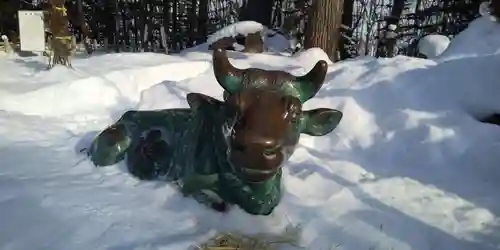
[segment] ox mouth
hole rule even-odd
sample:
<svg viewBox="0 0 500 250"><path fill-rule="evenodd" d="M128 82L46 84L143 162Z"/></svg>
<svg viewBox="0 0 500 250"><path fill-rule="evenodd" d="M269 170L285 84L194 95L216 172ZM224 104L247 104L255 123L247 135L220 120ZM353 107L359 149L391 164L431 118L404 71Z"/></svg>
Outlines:
<svg viewBox="0 0 500 250"><path fill-rule="evenodd" d="M246 173L244 174L257 175L271 175L276 173L277 171L277 169L271 170L252 169L250 168L241 168L242 172Z"/></svg>
<svg viewBox="0 0 500 250"><path fill-rule="evenodd" d="M240 168L240 169L243 179L250 183L260 183L264 181L268 180L272 178L279 172L279 167L278 169L268 170L257 169L245 168Z"/></svg>

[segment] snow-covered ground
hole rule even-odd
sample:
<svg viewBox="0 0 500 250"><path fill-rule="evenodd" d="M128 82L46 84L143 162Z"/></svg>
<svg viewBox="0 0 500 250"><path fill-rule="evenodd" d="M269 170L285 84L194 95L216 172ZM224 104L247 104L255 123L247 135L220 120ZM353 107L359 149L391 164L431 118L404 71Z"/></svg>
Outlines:
<svg viewBox="0 0 500 250"><path fill-rule="evenodd" d="M500 127L478 122L475 118L500 109L500 25L483 18L474 22L471 27L452 41L448 49L440 57L429 60L399 56L391 59L360 58L330 65L327 82L315 98L306 103L306 108L329 107L344 111L344 119L332 134L322 137L303 136L295 153L285 169L286 197L271 216L250 216L235 208L228 214L217 214L189 199L183 198L166 183L138 181L128 174L123 165L97 169L78 151L88 144L94 134L108 125L125 111L132 108L147 109L186 107L184 95L195 90L221 99L222 91L212 74L211 55L207 52L187 52L179 56L148 54L109 54L73 60L74 71L60 67L45 72L46 63L40 58L0 58L0 250L150 250L155 249L182 250L213 235L216 230L234 230L246 232L278 232L291 222L303 226L302 244L312 250L473 250L500 249ZM298 75L308 71L322 54L316 49L294 57L259 54L244 55L238 52L230 52L231 60L237 67L255 67L286 70ZM459 48L468 48L463 55Z"/></svg>

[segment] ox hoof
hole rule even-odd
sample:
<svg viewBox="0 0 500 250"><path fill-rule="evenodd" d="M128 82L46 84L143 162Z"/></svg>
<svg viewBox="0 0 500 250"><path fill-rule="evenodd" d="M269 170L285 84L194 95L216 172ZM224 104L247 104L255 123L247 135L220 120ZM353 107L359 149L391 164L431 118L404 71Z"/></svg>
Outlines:
<svg viewBox="0 0 500 250"><path fill-rule="evenodd" d="M123 159L126 151L130 145L131 141L128 135L125 126L121 125L116 125L107 128L97 136L94 140L90 148L87 152L95 166L107 166L115 164Z"/></svg>

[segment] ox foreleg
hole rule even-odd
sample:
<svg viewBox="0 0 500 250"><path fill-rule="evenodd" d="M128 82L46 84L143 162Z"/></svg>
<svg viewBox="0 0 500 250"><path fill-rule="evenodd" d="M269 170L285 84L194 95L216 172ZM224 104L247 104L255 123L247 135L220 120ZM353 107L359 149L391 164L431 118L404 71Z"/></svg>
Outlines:
<svg viewBox="0 0 500 250"><path fill-rule="evenodd" d="M131 144L132 139L128 131L127 127L122 124L113 124L100 133L93 141L90 147L87 151L91 161L97 166L108 166L113 165L124 159L126 152Z"/></svg>
<svg viewBox="0 0 500 250"><path fill-rule="evenodd" d="M233 174L228 174L224 175L224 179L219 181L222 187L220 193L224 200L226 200L237 205L248 213L255 215L269 215L279 203L282 197L282 188L281 183L282 173L280 169L274 178L260 183L246 183Z"/></svg>

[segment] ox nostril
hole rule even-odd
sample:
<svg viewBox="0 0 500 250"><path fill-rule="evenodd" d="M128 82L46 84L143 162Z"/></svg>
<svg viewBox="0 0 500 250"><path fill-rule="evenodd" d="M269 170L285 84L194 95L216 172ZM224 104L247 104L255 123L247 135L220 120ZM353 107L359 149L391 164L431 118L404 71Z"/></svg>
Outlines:
<svg viewBox="0 0 500 250"><path fill-rule="evenodd" d="M266 158L272 158L276 157L277 153L279 150L279 146L278 144L273 142L274 141L269 141L265 143L264 144L264 149L262 153Z"/></svg>
<svg viewBox="0 0 500 250"><path fill-rule="evenodd" d="M266 149L263 151L263 155L266 156L271 156L276 155L276 150L272 149Z"/></svg>
<svg viewBox="0 0 500 250"><path fill-rule="evenodd" d="M277 156L277 150L275 149L265 149L262 153L262 154L266 159L271 160L276 158Z"/></svg>

